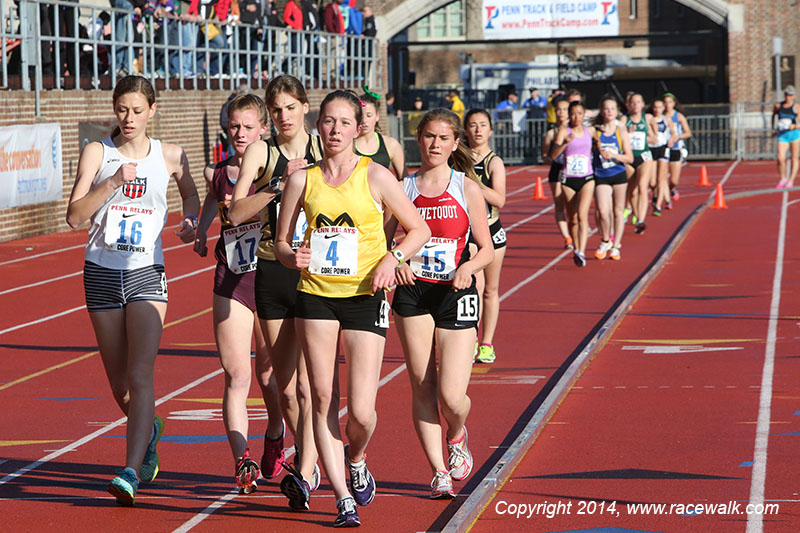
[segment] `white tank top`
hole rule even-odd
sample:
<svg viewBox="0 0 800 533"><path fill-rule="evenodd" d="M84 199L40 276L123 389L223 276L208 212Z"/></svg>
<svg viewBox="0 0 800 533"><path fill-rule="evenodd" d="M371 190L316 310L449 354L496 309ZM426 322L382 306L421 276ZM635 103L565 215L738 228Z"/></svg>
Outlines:
<svg viewBox="0 0 800 533"><path fill-rule="evenodd" d="M90 219L89 238L85 251L86 260L110 269L124 270L164 263L161 235L167 216L167 189L170 177L164 159L160 141L150 138L150 152L144 159L136 160L124 157L113 144L111 137L103 139L103 159L100 170L93 180L92 189L115 174L123 163L137 163L135 180L120 187L104 202Z"/></svg>

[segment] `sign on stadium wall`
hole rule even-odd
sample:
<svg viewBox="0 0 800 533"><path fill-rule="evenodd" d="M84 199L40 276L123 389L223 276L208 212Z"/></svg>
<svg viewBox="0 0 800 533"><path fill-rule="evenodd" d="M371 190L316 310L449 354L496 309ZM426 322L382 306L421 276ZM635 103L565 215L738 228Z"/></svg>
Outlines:
<svg viewBox="0 0 800 533"><path fill-rule="evenodd" d="M566 38L604 36L618 36L619 32L618 0L577 1L559 0L483 0L483 26L484 38L490 40Z"/></svg>
<svg viewBox="0 0 800 533"><path fill-rule="evenodd" d="M0 208L5 208L61 200L63 184L62 165L62 146L60 124L33 124L29 125L5 127L0 128Z"/></svg>

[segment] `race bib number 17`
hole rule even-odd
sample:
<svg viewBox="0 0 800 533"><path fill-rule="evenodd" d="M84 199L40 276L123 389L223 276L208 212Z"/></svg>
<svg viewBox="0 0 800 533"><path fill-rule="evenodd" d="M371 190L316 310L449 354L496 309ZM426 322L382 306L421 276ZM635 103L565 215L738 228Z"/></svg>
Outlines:
<svg viewBox="0 0 800 533"><path fill-rule="evenodd" d="M261 226L259 222L255 222L223 230L223 236L227 263L230 270L237 275L255 270L257 265L257 259L255 254L261 235Z"/></svg>

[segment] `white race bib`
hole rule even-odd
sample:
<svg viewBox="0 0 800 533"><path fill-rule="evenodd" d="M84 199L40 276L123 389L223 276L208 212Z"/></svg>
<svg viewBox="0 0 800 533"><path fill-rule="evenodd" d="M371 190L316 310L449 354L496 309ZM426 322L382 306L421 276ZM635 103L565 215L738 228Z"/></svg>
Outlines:
<svg viewBox="0 0 800 533"><path fill-rule="evenodd" d="M410 266L415 276L424 279L436 281L452 281L454 277L456 268L455 255L457 247L457 240L451 239L432 237L415 256L411 258Z"/></svg>
<svg viewBox="0 0 800 533"><path fill-rule="evenodd" d="M137 253L148 253L152 251L160 229L160 225L156 219L155 210L150 208L144 208L128 205L113 204L108 207L105 231L105 244L108 249L115 251L121 251Z"/></svg>
<svg viewBox="0 0 800 533"><path fill-rule="evenodd" d="M574 154L566 157L566 161L564 173L568 177L581 177L589 174L589 160L588 156L581 154Z"/></svg>
<svg viewBox="0 0 800 533"><path fill-rule="evenodd" d="M390 303L385 299L381 301L378 319L376 320L375 325L376 327L385 328L389 328L389 318L391 307Z"/></svg>
<svg viewBox="0 0 800 533"><path fill-rule="evenodd" d="M223 238L228 268L237 275L255 270L256 269L257 261L255 254L261 235L261 226L259 222L255 222L223 230Z"/></svg>
<svg viewBox="0 0 800 533"><path fill-rule="evenodd" d="M781 132L788 131L792 124L792 119L788 118L782 118L778 120L778 126L777 128L779 132Z"/></svg>
<svg viewBox="0 0 800 533"><path fill-rule="evenodd" d="M652 159L652 155L651 151L647 150L648 151L643 151L640 155L642 161L651 161Z"/></svg>
<svg viewBox="0 0 800 533"><path fill-rule="evenodd" d="M618 164L615 159L607 159L601 156L601 164L604 169L612 168ZM609 144L601 144L601 149L607 151L617 154L620 152L616 144Z"/></svg>
<svg viewBox="0 0 800 533"><path fill-rule="evenodd" d="M457 321L479 321L479 304L478 295L473 294L462 296L457 303Z"/></svg>
<svg viewBox="0 0 800 533"><path fill-rule="evenodd" d="M307 219L304 210L301 208L298 214L298 217L295 225L295 229L291 244L292 250L297 250L303 243L306 230L308 226ZM276 207L276 218L279 216L281 203L278 203Z"/></svg>
<svg viewBox="0 0 800 533"><path fill-rule="evenodd" d="M309 273L314 274L341 276L353 276L358 274L358 229L346 226L323 226L312 231L310 240L311 254L311 260L308 269Z"/></svg>
<svg viewBox="0 0 800 533"><path fill-rule="evenodd" d="M640 151L646 149L646 132L637 131L630 134L631 144L632 150Z"/></svg>

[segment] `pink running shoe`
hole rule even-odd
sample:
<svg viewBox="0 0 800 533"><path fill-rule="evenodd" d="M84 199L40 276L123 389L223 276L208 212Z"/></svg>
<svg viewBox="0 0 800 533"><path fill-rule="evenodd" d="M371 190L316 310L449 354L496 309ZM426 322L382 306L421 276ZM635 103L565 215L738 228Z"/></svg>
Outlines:
<svg viewBox="0 0 800 533"><path fill-rule="evenodd" d="M789 181L785 178L781 178L776 187L777 188L784 188L788 185Z"/></svg>
<svg viewBox="0 0 800 533"><path fill-rule="evenodd" d="M261 461L261 475L266 479L270 479L277 476L281 472L283 468L282 464L285 459L284 441L285 433L285 422L284 424L282 434L277 440L270 439L265 432L264 443L264 450Z"/></svg>

